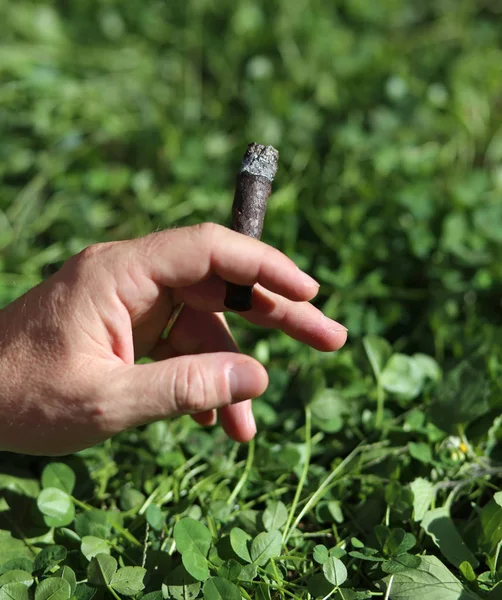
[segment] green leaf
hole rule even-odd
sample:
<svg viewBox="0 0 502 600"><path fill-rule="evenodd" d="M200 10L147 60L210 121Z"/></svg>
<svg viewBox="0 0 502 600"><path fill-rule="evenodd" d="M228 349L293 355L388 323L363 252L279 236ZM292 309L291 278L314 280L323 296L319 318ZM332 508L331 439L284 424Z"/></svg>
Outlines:
<svg viewBox="0 0 502 600"><path fill-rule="evenodd" d="M342 429L344 422L344 418L349 412L349 407L346 400L340 392L334 389L324 388L316 393L310 404L313 421L316 427L329 433L336 433Z"/></svg>
<svg viewBox="0 0 502 600"><path fill-rule="evenodd" d="M391 584L391 592L389 598L395 600L479 600L479 596L462 586L461 582L457 579L436 556L422 556L420 566L415 569L407 569L403 571L389 576L383 579L382 589L387 589ZM389 582L392 577L392 583Z"/></svg>
<svg viewBox="0 0 502 600"><path fill-rule="evenodd" d="M502 508L498 500L499 491L483 508L480 515L481 528L480 543L483 550L491 557L496 553L498 545L502 542Z"/></svg>
<svg viewBox="0 0 502 600"><path fill-rule="evenodd" d="M56 538L60 544L66 544L71 548L74 544L79 545L81 542L81 538L74 530L67 527L60 527L55 533Z"/></svg>
<svg viewBox="0 0 502 600"><path fill-rule="evenodd" d="M193 578L182 565L180 565L168 574L162 587L164 598L168 597L174 600L194 600L199 594L201 583Z"/></svg>
<svg viewBox="0 0 502 600"><path fill-rule="evenodd" d="M211 546L212 538L210 531L200 522L190 518L184 518L175 525L174 532L174 537L178 550L182 555L182 561L185 568L189 574L199 581L203 581L209 577L209 565L206 557Z"/></svg>
<svg viewBox="0 0 502 600"><path fill-rule="evenodd" d="M91 587L86 583L80 582L77 586L74 593L74 597L78 600L91 600L97 592L96 588Z"/></svg>
<svg viewBox="0 0 502 600"><path fill-rule="evenodd" d="M413 548L416 544L416 539L414 535L405 531L399 527L391 530L385 541L383 548L383 553L387 556L392 557L404 553Z"/></svg>
<svg viewBox="0 0 502 600"><path fill-rule="evenodd" d="M105 540L92 536L83 536L81 544L81 551L88 561L99 554L110 554L110 547L109 543Z"/></svg>
<svg viewBox="0 0 502 600"><path fill-rule="evenodd" d="M156 531L160 531L163 529L165 522L165 516L162 511L158 506L154 504L150 504L147 509L145 515L147 521L152 528Z"/></svg>
<svg viewBox="0 0 502 600"><path fill-rule="evenodd" d="M241 581L248 582L253 581L256 577L258 572L258 568L256 564L253 563L243 566L239 575L239 580Z"/></svg>
<svg viewBox="0 0 502 600"><path fill-rule="evenodd" d="M366 554L360 551L351 551L350 553L349 551L349 556L363 560L371 562L384 562L384 558L378 556L374 556L370 554Z"/></svg>
<svg viewBox="0 0 502 600"><path fill-rule="evenodd" d="M45 548L35 557L33 568L33 572L37 574L42 574L51 569L66 558L67 552L63 546L57 545L53 545Z"/></svg>
<svg viewBox="0 0 502 600"><path fill-rule="evenodd" d="M226 522L233 509L225 500L217 500L210 503L209 507L209 511L210 515L214 517L218 521L222 523Z"/></svg>
<svg viewBox="0 0 502 600"><path fill-rule="evenodd" d="M45 579L38 584L35 590L35 600L69 600L71 593L70 586L68 582L60 578L50 577Z"/></svg>
<svg viewBox="0 0 502 600"><path fill-rule="evenodd" d="M203 591L205 600L241 600L241 593L238 587L233 583L221 577L210 577L204 584Z"/></svg>
<svg viewBox="0 0 502 600"><path fill-rule="evenodd" d="M416 398L419 394L422 388L423 382L422 372L420 367L412 357L402 354L396 353L391 356L380 376L380 382L383 388L388 392L395 395L399 398L405 400L410 400Z"/></svg>
<svg viewBox="0 0 502 600"><path fill-rule="evenodd" d="M271 600L271 594L269 585L267 583L257 582L254 588L255 596L254 600Z"/></svg>
<svg viewBox="0 0 502 600"><path fill-rule="evenodd" d="M178 551L182 554L187 551L192 551L195 547L202 556L206 557L212 542L212 537L210 532L205 525L198 521L188 518L183 518L175 525L174 532L174 537Z"/></svg>
<svg viewBox="0 0 502 600"><path fill-rule="evenodd" d="M288 516L288 512L286 506L281 502L274 501L269 503L263 514L263 522L265 529L269 531L274 529L278 530L286 523Z"/></svg>
<svg viewBox="0 0 502 600"><path fill-rule="evenodd" d="M198 548L194 546L192 549L185 551L182 555L182 562L188 573L198 581L205 581L209 576L209 564L207 558L203 556Z"/></svg>
<svg viewBox="0 0 502 600"><path fill-rule="evenodd" d="M428 464L432 462L432 453L431 449L429 445L425 443L420 443L410 442L408 445L409 452L412 457L421 462L425 464Z"/></svg>
<svg viewBox="0 0 502 600"><path fill-rule="evenodd" d="M454 433L458 424L466 424L486 413L490 408L489 400L491 387L490 382L483 370L477 365L464 360L448 374L437 389L434 400L430 408L430 415L432 419L439 427L448 432Z"/></svg>
<svg viewBox="0 0 502 600"><path fill-rule="evenodd" d="M413 517L415 521L421 521L435 499L435 486L427 480L422 478L417 478L409 485L414 495L413 508Z"/></svg>
<svg viewBox="0 0 502 600"><path fill-rule="evenodd" d="M389 560L384 561L381 566L382 570L386 573L397 573L403 571L407 569L417 569L420 565L422 559L418 556L412 555L407 553L403 553L396 556Z"/></svg>
<svg viewBox="0 0 502 600"><path fill-rule="evenodd" d="M242 529L236 527L231 530L230 535L230 540L231 546L236 555L240 558L246 562L251 563L252 561L248 546L248 542L253 538Z"/></svg>
<svg viewBox="0 0 502 600"><path fill-rule="evenodd" d="M149 593L142 596L142 600L164 600L163 597L162 591L152 591L154 592L149 592Z"/></svg>
<svg viewBox="0 0 502 600"><path fill-rule="evenodd" d="M467 581L472 582L476 581L476 575L471 564L469 562L465 561L460 564L459 569L462 574Z"/></svg>
<svg viewBox="0 0 502 600"><path fill-rule="evenodd" d="M57 488L71 495L75 486L76 478L74 471L69 466L64 463L58 462L54 462L47 465L43 470L41 479L43 488Z"/></svg>
<svg viewBox="0 0 502 600"><path fill-rule="evenodd" d="M323 598L332 592L335 586L327 580L323 574L317 573L308 579L307 585L308 591L313 598Z"/></svg>
<svg viewBox="0 0 502 600"><path fill-rule="evenodd" d="M454 524L447 507L441 507L427 512L422 520L421 525L434 542L439 548L444 557L454 566L459 567L462 562L467 561L474 569L480 564L464 542Z"/></svg>
<svg viewBox="0 0 502 600"><path fill-rule="evenodd" d="M127 511L137 509L144 503L146 498L140 491L133 488L128 487L124 487L121 493L120 500L120 506L122 510Z"/></svg>
<svg viewBox="0 0 502 600"><path fill-rule="evenodd" d="M114 590L121 594L129 596L135 595L144 589L144 580L146 573L146 569L141 567L134 566L127 566L116 571L112 577L110 584Z"/></svg>
<svg viewBox="0 0 502 600"><path fill-rule="evenodd" d="M33 571L34 565L33 560L26 558L20 557L11 559L2 564L0 568L0 574L4 574L8 571L15 570L20 570L25 571L31 574Z"/></svg>
<svg viewBox="0 0 502 600"><path fill-rule="evenodd" d="M62 578L69 583L71 591L71 595L74 594L77 586L75 573L71 567L67 566L62 566L56 573L55 575Z"/></svg>
<svg viewBox="0 0 502 600"><path fill-rule="evenodd" d="M30 587L33 583L34 580L31 574L23 570L14 569L7 572L0 576L0 587L6 584L11 583L21 583L27 587Z"/></svg>
<svg viewBox="0 0 502 600"><path fill-rule="evenodd" d="M324 564L328 559L329 557L329 553L327 548L323 545L317 545L314 547L313 554L313 558L316 562L320 564Z"/></svg>
<svg viewBox="0 0 502 600"><path fill-rule="evenodd" d="M392 509L393 513L398 516L404 521L411 517L413 510L413 501L414 499L413 494L410 488L401 485L396 481L392 481L386 486L385 493L385 498L388 504Z"/></svg>
<svg viewBox="0 0 502 600"><path fill-rule="evenodd" d="M442 375L441 370L436 360L429 356L421 353L417 353L413 355L414 362L418 365L421 370L423 379L428 379L436 383L440 381Z"/></svg>
<svg viewBox="0 0 502 600"><path fill-rule="evenodd" d="M33 555L31 551L23 541L13 537L10 531L6 531L0 530L0 562L4 567L7 562L20 559L32 559ZM14 568L22 568L25 570L29 570L24 567L18 566L14 566Z"/></svg>
<svg viewBox="0 0 502 600"><path fill-rule="evenodd" d="M221 566L218 570L218 576L231 581L237 581L242 570L242 565L233 559L230 559L221 565Z"/></svg>
<svg viewBox="0 0 502 600"><path fill-rule="evenodd" d="M101 586L109 586L113 576L117 570L118 565L116 560L107 554L98 554L97 556L93 557L88 566L87 573L88 581L89 585L98 587Z"/></svg>
<svg viewBox="0 0 502 600"><path fill-rule="evenodd" d="M340 502L332 500L327 503L327 507L332 517L336 522L340 524L344 522L343 512L341 507Z"/></svg>
<svg viewBox="0 0 502 600"><path fill-rule="evenodd" d="M329 582L338 587L342 585L346 580L348 575L346 567L340 559L333 557L329 557L327 561L323 565L323 571L324 575Z"/></svg>
<svg viewBox="0 0 502 600"><path fill-rule="evenodd" d="M392 354L392 349L389 343L383 338L373 335L368 335L363 338L363 345L369 361L373 370L376 379L379 380L382 372Z"/></svg>
<svg viewBox="0 0 502 600"><path fill-rule="evenodd" d="M77 515L75 519L75 532L82 538L86 536L94 536L100 538L107 538L110 536L112 528L112 520L110 517L109 512L100 510L90 510Z"/></svg>
<svg viewBox="0 0 502 600"><path fill-rule="evenodd" d="M259 534L252 541L250 553L252 561L259 566L263 566L272 558L280 556L282 548L282 536L280 532L276 530L274 530L267 532L263 532Z"/></svg>
<svg viewBox="0 0 502 600"><path fill-rule="evenodd" d="M9 583L0 588L0 600L28 600L29 598L28 588L22 583Z"/></svg>
<svg viewBox="0 0 502 600"><path fill-rule="evenodd" d="M37 498L40 492L38 481L32 479L14 476L8 474L0 473L0 490L6 490L31 498Z"/></svg>
<svg viewBox="0 0 502 600"><path fill-rule="evenodd" d="M73 501L70 495L63 491L57 488L47 488L41 491L37 499L37 506L44 516L45 523L51 527L62 527L70 524L74 520L75 512Z"/></svg>

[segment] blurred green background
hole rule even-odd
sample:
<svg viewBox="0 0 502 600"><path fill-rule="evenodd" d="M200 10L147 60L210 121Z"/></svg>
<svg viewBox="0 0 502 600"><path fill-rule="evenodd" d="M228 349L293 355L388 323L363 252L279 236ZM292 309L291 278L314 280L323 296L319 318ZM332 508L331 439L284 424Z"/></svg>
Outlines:
<svg viewBox="0 0 502 600"><path fill-rule="evenodd" d="M384 518L419 535L419 553L439 551L411 518L412 482L425 477L437 487L436 507L455 501L453 519L470 545L492 570L478 576L484 592L501 580L495 572L500 548L499 530L486 520L494 488L499 490L502 456L502 5L500 0L113 0L0 0L0 308L58 269L65 259L92 243L145 235L154 230L209 221L229 224L236 172L249 141L273 145L280 151L280 166L265 223L263 239L289 255L323 284L315 304L349 328L349 341L340 352L321 354L277 332L267 332L232 314L230 319L241 348L266 364L271 383L264 397L252 403L259 428L256 444L238 446L227 440L219 427L204 430L184 418L133 430L69 459L84 462L93 482L78 497L102 508L120 506L125 515L129 490L141 499L167 480L187 493L187 504L166 501L168 527L195 502L220 525L229 515L220 510L237 489L240 501L261 511L265 499L280 493L292 516L299 497L312 499L349 456L349 466L328 496L345 515L324 518L322 503L304 517L310 532L337 520L336 543L358 532L367 540ZM2 474L21 464L38 479L45 460L2 453ZM351 586L375 590L375 570L361 560L351 567ZM41 521L15 500L2 527ZM249 482L241 490L235 480L249 458ZM143 540L144 519L127 524ZM182 473L196 461L198 482ZM314 540L304 542L294 541L303 553L312 551ZM357 461L353 459L360 444L367 444ZM7 474L0 489L13 485ZM295 487L306 464L305 481Z"/></svg>
<svg viewBox="0 0 502 600"><path fill-rule="evenodd" d="M496 0L378 0L339 0L327 3L320 0L188 0L180 2L126 0L0 1L0 304L5 304L59 267L62 261L92 242L140 236L153 230L209 220L228 224L236 172L248 141L272 144L280 150L280 167L265 224L264 240L284 251L323 283L317 303L348 326L352 340L371 332L442 358L462 355L501 320L502 266L502 5ZM276 351L288 342L275 335ZM256 337L246 327L249 348Z"/></svg>

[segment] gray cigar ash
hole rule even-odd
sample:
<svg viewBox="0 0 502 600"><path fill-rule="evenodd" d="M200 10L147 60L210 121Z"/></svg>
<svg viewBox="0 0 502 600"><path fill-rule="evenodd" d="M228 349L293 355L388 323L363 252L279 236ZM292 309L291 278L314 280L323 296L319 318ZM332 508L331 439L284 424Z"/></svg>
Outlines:
<svg viewBox="0 0 502 600"><path fill-rule="evenodd" d="M235 231L256 239L260 239L262 234L267 202L272 190L272 182L277 171L279 154L275 148L255 143L250 143L242 161L241 168L237 177L236 186L232 209L232 223L231 228ZM227 282L224 304L227 308L240 312L252 310L252 300L253 286L244 286Z"/></svg>

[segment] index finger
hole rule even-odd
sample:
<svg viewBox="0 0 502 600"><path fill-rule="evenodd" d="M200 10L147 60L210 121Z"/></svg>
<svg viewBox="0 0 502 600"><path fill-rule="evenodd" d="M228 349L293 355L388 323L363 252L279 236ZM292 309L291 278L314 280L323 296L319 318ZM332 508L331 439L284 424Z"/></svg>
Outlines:
<svg viewBox="0 0 502 600"><path fill-rule="evenodd" d="M316 281L297 267L294 262L278 250L264 243L214 223L204 223L202 225L158 232L137 240L141 245L142 253L146 260L150 277L159 284L166 287L177 288L193 285L208 278L212 275L216 275L231 283L250 286L259 283L265 288L295 301L305 301L310 299L317 293L319 286Z"/></svg>

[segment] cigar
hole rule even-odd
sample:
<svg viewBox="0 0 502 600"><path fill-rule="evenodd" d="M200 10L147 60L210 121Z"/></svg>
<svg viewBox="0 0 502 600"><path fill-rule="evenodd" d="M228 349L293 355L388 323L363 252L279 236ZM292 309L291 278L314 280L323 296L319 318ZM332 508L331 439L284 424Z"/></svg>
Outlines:
<svg viewBox="0 0 502 600"><path fill-rule="evenodd" d="M241 168L237 177L236 186L232 209L232 223L231 228L235 231L256 239L261 239L267 202L272 190L272 182L277 171L279 153L275 148L255 143L250 143L242 161ZM226 293L224 304L227 308L240 312L252 310L252 302L253 286L245 286L226 282Z"/></svg>

